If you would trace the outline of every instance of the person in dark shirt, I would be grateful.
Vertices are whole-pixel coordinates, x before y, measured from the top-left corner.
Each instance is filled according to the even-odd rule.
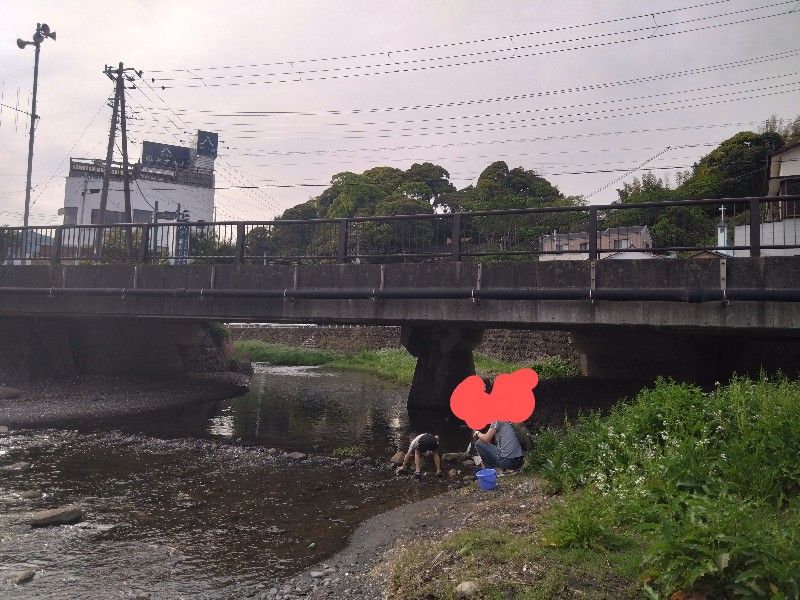
[[[414,477],[417,479],[421,478],[421,466],[423,453],[431,452],[435,463],[437,477],[442,477],[441,464],[441,459],[439,453],[439,436],[428,433],[417,434],[414,432],[409,432],[410,443],[409,448],[404,457],[402,465],[396,469],[396,473],[400,474],[406,471],[406,466],[410,461],[412,456],[414,457],[415,467]]]

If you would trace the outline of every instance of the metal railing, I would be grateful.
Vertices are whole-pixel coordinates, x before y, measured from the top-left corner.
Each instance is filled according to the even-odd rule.
[[[601,205],[511,209],[506,210],[330,219],[221,222],[0,227],[0,264],[93,264],[97,263],[178,264],[205,262],[240,264],[276,264],[378,262],[409,262],[439,260],[512,260],[521,258],[594,260],[624,253],[672,256],[714,251],[728,256],[759,256],[763,254],[800,254],[800,195]]]

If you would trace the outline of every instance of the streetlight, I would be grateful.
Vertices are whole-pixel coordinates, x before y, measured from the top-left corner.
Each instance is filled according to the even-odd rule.
[[[28,226],[29,219],[31,187],[32,165],[34,141],[34,135],[36,116],[36,105],[40,46],[44,39],[48,37],[56,41],[56,32],[51,30],[47,23],[37,24],[36,31],[33,36],[33,41],[25,41],[19,38],[16,41],[17,46],[22,49],[29,45],[35,46],[35,55],[33,85],[30,119],[29,147],[28,154],[26,192],[24,214],[24,226]]]

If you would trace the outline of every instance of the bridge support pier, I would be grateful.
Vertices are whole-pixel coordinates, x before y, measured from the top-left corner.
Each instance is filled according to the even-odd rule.
[[[481,341],[483,330],[457,327],[418,326],[414,325],[401,327],[401,339],[403,346],[414,356],[418,358],[408,398],[408,408],[432,408],[436,409],[449,407],[450,394],[465,377],[475,374],[473,350]]]

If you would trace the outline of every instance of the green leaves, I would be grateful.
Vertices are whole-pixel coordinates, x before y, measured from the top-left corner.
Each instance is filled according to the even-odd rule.
[[[526,469],[541,474],[554,489],[584,489],[568,497],[549,539],[560,544],[612,549],[603,539],[609,534],[648,541],[641,568],[648,574],[649,597],[698,587],[721,591],[722,597],[799,599],[797,588],[800,577],[800,510],[798,457],[800,453],[800,382],[762,377],[759,381],[738,378],[708,394],[695,387],[661,380],[651,389],[643,390],[632,403],[616,406],[609,415],[590,414],[580,419],[577,427],[540,435],[533,452],[526,460]]]

